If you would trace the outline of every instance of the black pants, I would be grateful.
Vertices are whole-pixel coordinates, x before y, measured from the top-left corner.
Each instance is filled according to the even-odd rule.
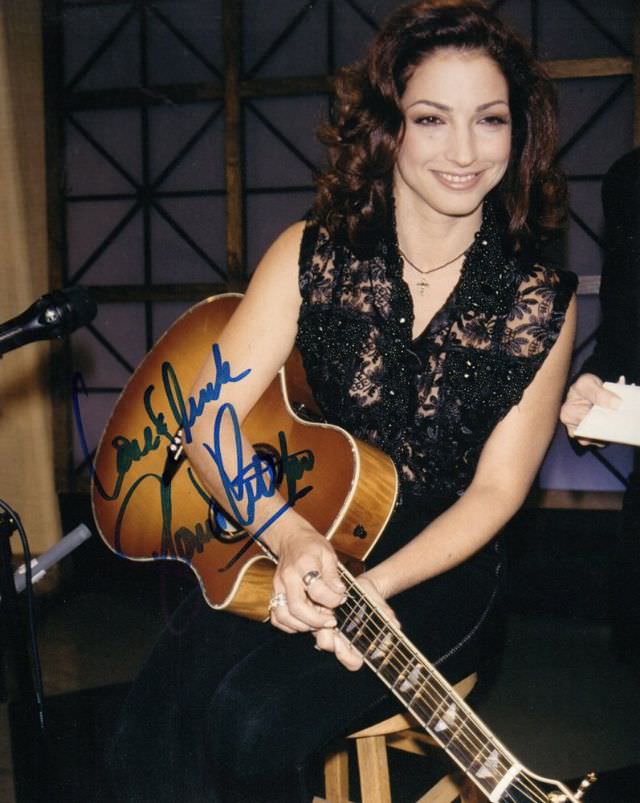
[[[634,451],[634,469],[628,480],[628,486],[624,496],[623,507],[620,516],[617,548],[614,556],[612,586],[612,637],[614,649],[621,658],[638,662],[640,658],[640,595],[638,591],[640,584],[640,448]]]
[[[332,655],[312,650],[312,638],[309,634],[287,635],[269,626],[210,609],[196,591],[182,604],[149,659],[131,691],[110,746],[108,761],[114,793],[123,803],[200,803],[240,803],[280,803],[311,800],[312,795],[305,787],[305,766],[310,757],[338,736],[397,712],[400,706],[377,677],[365,667],[353,674],[341,666]],[[497,545],[492,545],[463,565],[390,600],[407,634],[453,683],[478,668],[480,635],[496,600],[500,561]]]

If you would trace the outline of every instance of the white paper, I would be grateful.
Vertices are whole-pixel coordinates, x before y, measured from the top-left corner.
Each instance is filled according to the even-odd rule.
[[[620,408],[616,410],[594,405],[575,431],[575,437],[602,441],[619,443],[636,446],[640,446],[640,386],[630,384],[605,382],[604,387],[618,396],[621,400]]]

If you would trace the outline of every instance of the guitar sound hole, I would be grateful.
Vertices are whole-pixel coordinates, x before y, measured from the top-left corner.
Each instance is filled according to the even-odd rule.
[[[214,537],[221,542],[228,544],[236,543],[251,535],[213,499],[211,499],[209,507],[209,527]],[[281,456],[276,448],[266,443],[257,443],[252,446],[263,464],[267,466],[274,478],[275,486],[279,488],[283,479],[283,472]]]
[[[267,443],[257,443],[252,446],[256,453],[263,462],[267,464],[273,473],[275,480],[276,487],[280,487],[283,477],[283,467],[280,452],[274,447]]]
[[[244,539],[248,536],[247,531],[226,512],[215,500],[211,500],[209,507],[209,527],[214,537],[221,542],[229,544],[235,543]]]

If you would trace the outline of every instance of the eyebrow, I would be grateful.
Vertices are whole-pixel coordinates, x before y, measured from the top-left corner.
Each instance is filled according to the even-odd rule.
[[[416,105],[420,104],[424,104],[432,106],[437,109],[442,111],[449,112],[453,110],[450,106],[426,99],[418,99],[407,108],[411,108]],[[508,107],[508,102],[502,99],[497,99],[480,105],[476,107],[476,111],[483,111],[495,105],[501,104]]]

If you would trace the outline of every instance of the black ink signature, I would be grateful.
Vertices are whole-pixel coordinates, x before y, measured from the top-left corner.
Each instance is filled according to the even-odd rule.
[[[241,530],[254,523],[256,502],[261,498],[272,496],[283,479],[286,483],[286,503],[252,536],[245,532],[229,535],[229,521],[219,512],[211,511],[207,521],[195,523],[192,529],[182,525],[173,532],[171,486],[163,482],[161,475],[150,472],[142,474],[130,486],[121,498],[124,482],[131,467],[172,439],[165,413],[157,409],[151,401],[156,387],[150,384],[144,391],[143,404],[150,425],[145,426],[140,437],[132,439],[116,434],[111,443],[115,451],[116,475],[113,489],[106,490],[98,476],[89,450],[80,408],[80,394],[88,395],[83,376],[78,373],[73,376],[72,399],[74,416],[82,451],[98,493],[108,502],[120,501],[114,536],[114,550],[121,552],[121,535],[125,516],[133,499],[143,485],[156,484],[162,519],[160,549],[152,557],[179,558],[188,562],[213,538],[230,543],[239,540],[249,540],[222,570],[230,567],[250,545],[278,518],[311,490],[311,485],[298,490],[298,483],[306,471],[312,470],[315,460],[310,449],[289,454],[285,433],[278,432],[278,449],[272,448],[270,458],[254,455],[248,466],[244,465],[241,448],[241,434],[235,409],[228,402],[219,409],[214,425],[213,445],[203,444],[218,467],[231,515]],[[182,428],[185,440],[191,440],[191,429],[209,403],[218,399],[225,384],[239,381],[250,373],[250,368],[233,377],[229,363],[222,359],[218,345],[214,343],[212,350],[216,378],[199,391],[197,399],[189,395],[186,401],[174,370],[169,361],[162,364],[163,390],[177,428]],[[231,469],[227,470],[220,446],[220,430],[226,416],[232,425],[236,453],[230,462]],[[186,467],[189,479],[209,508],[214,504],[190,468]],[[244,515],[237,507],[246,501]],[[274,454],[278,467],[277,473],[274,466]]]
[[[145,389],[143,399],[145,411],[152,426],[145,426],[141,437],[131,439],[119,434],[113,438],[111,444],[115,451],[116,477],[114,488],[110,491],[106,490],[96,474],[91,460],[79,406],[79,394],[88,395],[82,374],[76,373],[72,381],[72,400],[75,421],[83,453],[98,492],[105,499],[111,501],[119,497],[124,479],[132,464],[141,460],[149,453],[160,448],[163,438],[170,443],[172,436],[164,413],[155,411],[152,401],[152,396],[157,388],[152,384]],[[199,390],[197,399],[190,395],[186,400],[172,364],[166,360],[161,367],[164,396],[172,414],[176,430],[182,429],[184,439],[188,443],[192,441],[191,429],[208,404],[219,399],[224,385],[240,381],[249,374],[251,369],[246,369],[234,377],[228,361],[222,360],[219,344],[212,344],[212,353],[214,364],[214,380]]]

